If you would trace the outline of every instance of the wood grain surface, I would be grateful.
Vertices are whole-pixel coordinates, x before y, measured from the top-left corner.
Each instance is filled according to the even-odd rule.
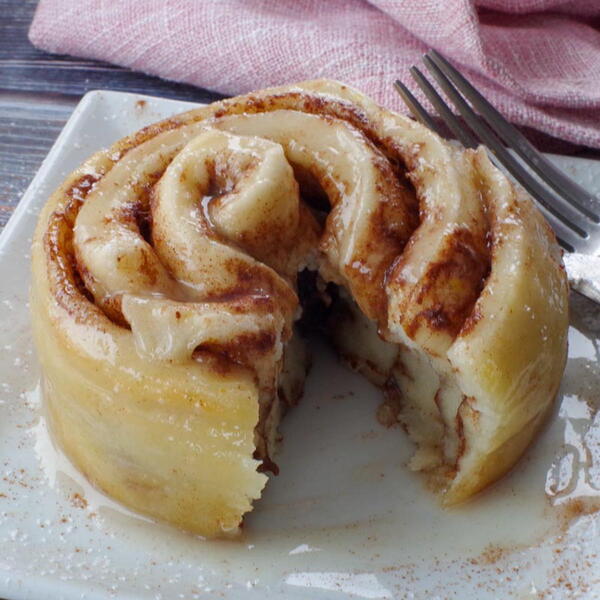
[[[4,227],[9,217],[73,109],[83,94],[93,89],[111,89],[200,102],[209,102],[222,97],[217,93],[187,85],[171,82],[104,63],[45,53],[35,48],[28,40],[27,34],[38,0],[0,0],[0,230]]]

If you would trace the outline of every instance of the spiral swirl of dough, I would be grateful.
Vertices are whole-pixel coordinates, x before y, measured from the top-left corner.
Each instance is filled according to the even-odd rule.
[[[457,149],[414,122],[383,109],[358,92],[335,82],[318,81],[241,96],[191,111],[144,129],[91,158],[56,191],[41,217],[34,245],[34,327],[44,369],[45,392],[56,437],[92,482],[131,507],[206,536],[235,530],[266,482],[255,458],[268,464],[273,443],[266,424],[278,421],[278,388],[299,307],[296,277],[304,269],[318,270],[321,278],[342,288],[394,355],[373,379],[385,386],[407,374],[407,351],[434,368],[436,382],[420,403],[408,402],[400,419],[409,424],[422,451],[421,468],[437,469],[442,462],[456,501],[469,496],[508,469],[532,436],[558,385],[551,372],[564,363],[566,284],[555,239],[531,203],[488,163],[485,153]],[[526,322],[519,305],[525,296],[544,332],[521,344],[516,362],[505,353],[519,343],[504,330]],[[512,458],[473,481],[474,474],[523,425],[516,411],[526,404],[529,429],[520,437]],[[313,196],[326,196],[329,213],[322,220],[306,201]],[[532,390],[534,378],[545,377],[545,391]],[[504,411],[509,415],[504,428],[491,424]],[[489,441],[480,446],[474,440],[484,430]],[[488,358],[479,366],[471,354],[476,351]],[[500,359],[489,356],[504,340]],[[537,268],[534,285],[522,283]],[[511,315],[501,308],[497,299],[511,307]]]

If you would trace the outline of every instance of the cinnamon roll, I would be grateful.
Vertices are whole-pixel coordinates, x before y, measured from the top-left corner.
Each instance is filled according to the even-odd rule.
[[[52,430],[58,443],[93,484],[132,509],[204,536],[234,534],[268,479],[263,471],[278,471],[274,459],[278,423],[285,408],[300,399],[308,360],[298,325],[318,304],[325,313],[328,331],[341,354],[385,391],[381,415],[402,423],[417,446],[410,467],[425,472],[448,504],[463,501],[501,476],[518,460],[540,426],[557,391],[566,358],[567,284],[556,239],[528,196],[491,165],[484,151],[460,150],[413,121],[382,108],[357,91],[333,81],[320,80],[248,94],[193,110],[146,128],[88,159],[52,196],[41,214],[33,245],[32,314],[36,343],[43,370],[43,390]],[[299,288],[299,278],[310,282],[308,291]]]

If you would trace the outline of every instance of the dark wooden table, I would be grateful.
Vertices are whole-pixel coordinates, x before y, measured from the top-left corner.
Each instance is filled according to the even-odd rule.
[[[0,0],[0,230],[4,227],[22,195],[81,96],[88,91],[98,89],[112,89],[193,101],[206,102],[220,98],[220,94],[190,86],[167,81],[104,63],[45,53],[32,46],[26,36],[38,0]]]

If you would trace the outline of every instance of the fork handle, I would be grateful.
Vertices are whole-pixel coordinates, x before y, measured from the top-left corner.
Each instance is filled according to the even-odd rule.
[[[564,262],[571,288],[586,296],[593,301],[600,304],[600,256],[594,256],[577,253],[565,253],[564,258]]]

